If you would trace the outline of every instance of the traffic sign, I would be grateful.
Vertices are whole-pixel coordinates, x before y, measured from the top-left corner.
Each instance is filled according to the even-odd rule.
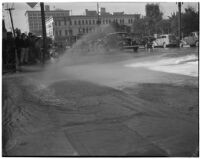
[[[34,8],[37,3],[35,2],[31,2],[33,3],[26,3],[32,8]]]

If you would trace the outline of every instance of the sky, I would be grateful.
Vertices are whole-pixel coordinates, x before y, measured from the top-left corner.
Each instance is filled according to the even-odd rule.
[[[33,9],[24,2],[18,2],[16,3],[4,3],[4,5],[2,9],[3,13],[2,16],[4,17],[7,30],[11,30],[11,25],[10,18],[8,12],[4,10],[5,8],[12,6],[16,9],[12,12],[13,17],[14,27],[17,28],[21,29],[22,32],[27,32],[28,28],[25,14],[26,10],[40,10],[40,7],[39,2]],[[138,14],[145,15],[145,5],[148,3],[142,2],[99,2],[99,7],[105,7],[107,12],[113,13],[114,12],[120,12],[124,11],[124,13],[129,14]],[[72,15],[82,15],[85,13],[85,9],[92,10],[96,10],[97,8],[97,4],[94,0],[94,2],[63,2],[51,3],[45,2],[45,5],[50,5],[50,9],[52,10],[57,9],[63,9],[70,10],[72,11]],[[171,15],[171,13],[178,11],[178,8],[176,2],[160,2],[162,3],[158,3],[160,7],[160,9],[163,13],[165,19],[166,18]],[[197,2],[193,2],[189,3],[188,2],[184,2],[182,8],[183,12],[185,7],[186,8],[189,6],[191,6],[198,10],[198,4]]]

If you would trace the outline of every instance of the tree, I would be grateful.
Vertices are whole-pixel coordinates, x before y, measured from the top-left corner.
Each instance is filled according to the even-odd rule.
[[[169,34],[171,31],[171,24],[169,19],[162,19],[164,20],[160,20],[158,23],[157,22],[155,26],[157,31],[157,34]]]
[[[191,32],[196,31],[200,30],[199,29],[199,21],[198,12],[195,12],[195,9],[189,6],[189,7],[185,9],[185,12],[182,17],[182,29],[184,34],[187,35]]]
[[[144,18],[139,18],[141,19],[136,19],[133,24],[133,33],[141,34],[142,35],[146,34],[146,25],[145,24],[146,22]]]
[[[178,35],[178,14],[174,13],[172,14],[171,15],[169,18],[170,25],[171,31],[172,34],[177,35]]]
[[[160,22],[162,19],[163,13],[160,11],[159,6],[158,4],[155,4],[151,3],[153,4],[148,4],[145,6],[146,14],[146,23],[148,27],[149,36],[150,35],[151,35],[157,32],[156,23]]]
[[[158,4],[155,4],[151,3],[153,4],[148,4],[145,6],[146,16],[146,17],[150,18],[154,21],[157,22],[161,20],[162,20],[163,13],[161,12]]]
[[[199,29],[199,23],[198,12],[196,12],[194,8],[190,7],[186,8],[185,7],[185,12],[181,14],[182,19],[182,23],[181,28],[182,26],[182,32],[184,35],[185,36],[194,31],[198,31]],[[169,18],[170,23],[171,31],[173,34],[178,35],[178,14],[173,13]]]

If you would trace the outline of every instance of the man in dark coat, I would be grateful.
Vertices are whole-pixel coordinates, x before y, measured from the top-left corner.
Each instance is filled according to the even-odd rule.
[[[20,66],[21,52],[22,44],[23,42],[21,38],[21,31],[20,30],[16,30],[16,34],[15,43],[17,54],[17,58]]]

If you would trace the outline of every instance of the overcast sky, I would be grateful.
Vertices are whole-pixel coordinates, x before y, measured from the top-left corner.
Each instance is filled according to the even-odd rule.
[[[137,13],[143,15],[145,15],[145,5],[148,3],[130,2],[112,2],[106,3],[108,2],[99,2],[99,7],[105,7],[107,12],[113,13],[114,12],[119,12],[123,11],[128,14],[133,14]],[[75,3],[70,2],[66,3],[49,3],[45,2],[45,5],[50,5],[50,9],[52,10],[57,9],[61,9],[72,10],[72,15],[83,15],[86,9],[92,10],[96,10],[97,8],[97,3],[95,2],[73,2]],[[14,25],[15,29],[16,27],[22,30],[22,32],[28,31],[25,14],[26,10],[40,10],[39,2],[33,9],[30,7],[24,2],[18,3],[20,2],[11,4],[8,5],[10,6],[14,5],[15,10],[13,12],[13,17]],[[163,3],[159,3],[160,7],[160,9],[163,13],[164,14],[164,18],[171,15],[171,13],[175,12],[178,10],[177,5],[175,2],[166,2],[168,3],[161,2]],[[10,30],[11,26],[10,20],[8,12],[4,11],[4,9],[3,10],[3,14],[5,21],[7,30]],[[182,10],[184,11],[184,8],[191,6],[198,10],[198,3],[194,2],[190,3],[184,2]],[[6,8],[7,6],[5,3],[4,8]]]

